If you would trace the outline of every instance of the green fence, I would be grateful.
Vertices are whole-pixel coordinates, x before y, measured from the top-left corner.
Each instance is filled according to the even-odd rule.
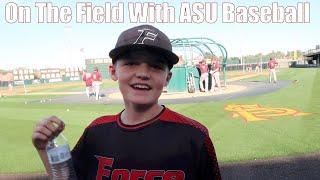
[[[109,65],[104,63],[102,64],[87,64],[86,68],[88,72],[92,73],[94,69],[94,67],[98,67],[99,70],[101,74],[103,79],[108,79],[110,78],[109,71],[108,72]]]
[[[174,66],[171,71],[172,73],[172,77],[167,87],[167,91],[170,92],[187,92],[187,77],[188,73],[193,73],[195,82],[196,90],[200,89],[199,88],[199,75],[198,70],[194,67],[182,65],[180,66]]]

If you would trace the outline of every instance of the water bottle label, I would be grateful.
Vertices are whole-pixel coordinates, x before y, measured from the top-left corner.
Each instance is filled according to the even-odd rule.
[[[50,164],[56,164],[69,160],[71,157],[70,150],[68,145],[62,145],[62,146],[51,149],[47,151],[48,159]]]

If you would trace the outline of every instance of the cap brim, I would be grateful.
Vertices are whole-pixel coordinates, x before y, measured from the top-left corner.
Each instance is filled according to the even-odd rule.
[[[110,58],[111,58],[113,63],[122,55],[129,52],[130,51],[132,51],[140,49],[147,49],[158,53],[165,58],[168,62],[168,63],[170,70],[173,66],[175,64],[179,61],[179,57],[175,54],[172,52],[165,49],[159,48],[160,47],[151,46],[143,44],[133,44],[131,45],[123,46],[112,49],[109,53]]]

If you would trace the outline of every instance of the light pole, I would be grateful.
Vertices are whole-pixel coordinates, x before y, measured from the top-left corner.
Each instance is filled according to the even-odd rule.
[[[70,25],[66,25],[65,27],[64,25],[65,37],[66,35],[65,40],[65,56],[66,60],[65,64],[67,66],[65,67],[72,65],[72,53],[71,42],[72,26]]]
[[[259,70],[261,74],[262,72],[262,53],[260,53],[260,70]]]

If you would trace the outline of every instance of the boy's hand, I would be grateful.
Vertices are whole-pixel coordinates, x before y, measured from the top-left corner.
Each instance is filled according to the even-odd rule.
[[[52,116],[39,121],[36,125],[36,126],[33,131],[32,136],[32,142],[36,149],[39,150],[44,150],[49,140],[53,139],[56,136],[63,130],[65,126],[64,122],[57,117],[56,116]]]

